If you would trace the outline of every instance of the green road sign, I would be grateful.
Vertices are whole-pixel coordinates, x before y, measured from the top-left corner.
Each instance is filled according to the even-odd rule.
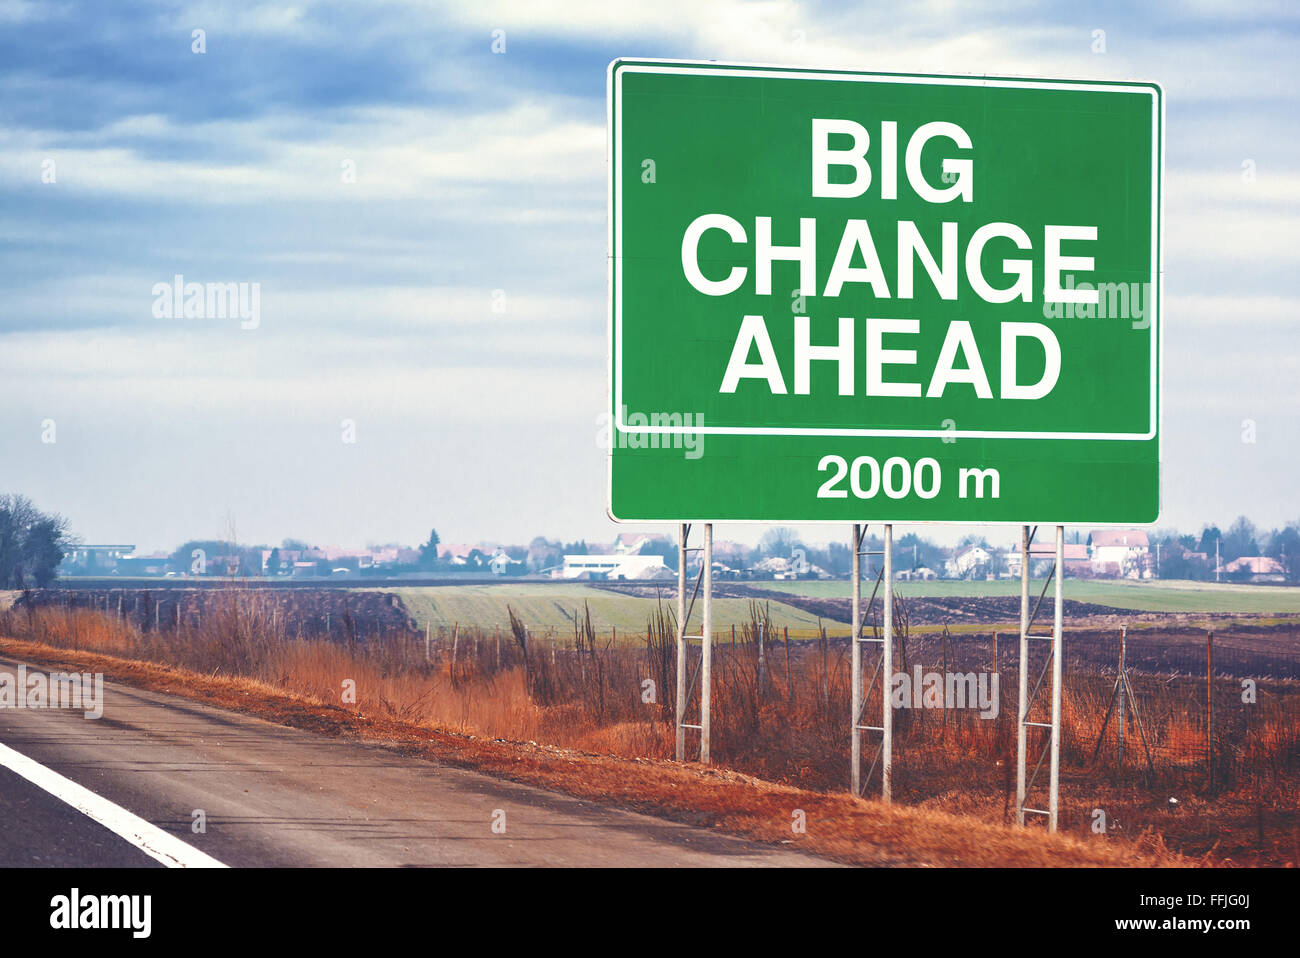
[[[890,521],[1150,523],[1159,513],[1162,94],[1156,84],[859,73],[617,59],[609,69],[610,203],[610,514],[618,520]]]

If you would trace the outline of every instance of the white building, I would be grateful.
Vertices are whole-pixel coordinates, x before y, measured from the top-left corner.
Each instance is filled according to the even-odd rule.
[[[647,545],[653,545],[657,546],[666,545],[669,541],[667,537],[661,534],[651,533],[624,533],[617,536],[613,545],[613,552],[622,555],[636,555]]]
[[[662,556],[629,554],[625,555],[565,555],[559,576],[566,579],[589,578],[616,580],[661,578],[669,573]]]
[[[1087,545],[1064,543],[1063,548],[1063,556],[1067,574],[1085,574],[1090,571],[1090,563]],[[1030,572],[1035,577],[1046,574],[1055,560],[1055,546],[1036,542],[1031,553]],[[1011,578],[1021,578],[1021,554],[1018,542],[1004,554],[1007,576]]]
[[[1146,533],[1140,530],[1108,529],[1096,529],[1089,535],[1088,543],[1093,573],[1099,576],[1113,576],[1135,578],[1148,578],[1152,575],[1148,559],[1149,541]]]
[[[927,581],[936,579],[937,575],[933,570],[927,567],[920,567],[916,569],[906,569],[898,571],[895,575],[895,579],[903,581],[915,581],[920,580]]]
[[[498,576],[503,576],[509,574],[513,571],[522,571],[523,561],[511,558],[503,549],[494,554],[488,562],[491,573]]]
[[[979,545],[968,545],[955,553],[945,565],[950,576],[959,578],[969,576],[978,568],[988,566],[991,557],[988,551]]]

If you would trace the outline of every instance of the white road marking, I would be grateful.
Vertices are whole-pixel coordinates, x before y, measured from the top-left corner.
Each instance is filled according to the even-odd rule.
[[[168,867],[224,868],[228,866],[123,808],[7,746],[0,744],[0,764],[71,806]]]

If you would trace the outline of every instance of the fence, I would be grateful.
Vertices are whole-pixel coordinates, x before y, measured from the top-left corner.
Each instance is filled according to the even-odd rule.
[[[326,613],[316,634],[303,622],[287,621],[283,608],[254,596],[227,594],[225,604],[194,609],[169,597],[119,611],[111,595],[100,597],[99,613],[112,622],[123,653],[231,675],[255,671],[278,642],[328,637],[345,652],[380,664],[388,675],[411,675],[412,699],[427,693],[429,676],[446,676],[454,688],[488,688],[500,674],[522,670],[527,696],[577,727],[601,728],[628,722],[672,724],[675,687],[675,621],[663,606],[644,631],[600,630],[582,613],[572,630],[536,629],[515,619],[508,628],[446,627],[367,629],[351,614]],[[1205,636],[1185,630],[1169,636],[1130,632],[1127,652],[1135,701],[1146,727],[1159,777],[1208,782],[1207,760],[1214,755],[1215,784],[1228,787],[1249,773],[1297,761],[1298,656],[1251,635],[1215,637],[1213,681],[1206,680]],[[714,634],[713,750],[718,760],[744,770],[824,788],[844,787],[850,686],[847,639],[815,631],[811,637],[773,626],[764,608],[753,605],[750,622]],[[971,758],[1000,769],[1014,740],[1018,633],[911,634],[904,608],[891,673],[997,673],[998,714],[986,720],[968,708],[900,708],[896,724],[899,795],[919,795]],[[1076,768],[1092,764],[1118,666],[1119,631],[1067,630],[1062,759]],[[65,610],[43,623],[31,605],[6,614],[0,631],[75,646],[75,619],[94,605]],[[1124,769],[1114,759],[1112,726],[1097,760],[1101,768]],[[1036,675],[1047,649],[1038,647],[1027,667]],[[1256,701],[1243,699],[1243,678],[1256,683]],[[882,707],[876,690],[866,709],[873,714]],[[1134,747],[1127,762],[1142,754]]]

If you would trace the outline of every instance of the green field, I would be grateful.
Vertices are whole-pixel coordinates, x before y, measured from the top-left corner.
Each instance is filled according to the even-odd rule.
[[[1066,579],[1065,598],[1124,609],[1158,612],[1218,613],[1263,613],[1300,614],[1300,588],[1170,580],[1153,582]],[[896,583],[896,591],[903,596],[948,597],[1019,596],[1020,580],[992,581],[941,581]],[[850,596],[851,584],[848,580],[834,581],[780,581],[751,583],[761,588],[817,598],[841,598]],[[1043,584],[1040,578],[1033,583],[1035,596]]]
[[[584,602],[589,604],[593,625],[603,635],[616,628],[620,633],[643,635],[657,604],[655,599],[627,596],[580,583],[556,586],[520,583],[507,585],[472,585],[401,587],[391,590],[398,594],[420,627],[449,628],[456,624],[483,628],[508,627],[507,605],[532,631],[555,629],[558,635],[572,635],[574,613],[582,617]],[[714,631],[722,632],[749,621],[749,602],[743,599],[715,599],[713,605]],[[774,627],[803,631],[817,628],[816,616],[783,603],[773,602],[769,608]],[[676,609],[676,582],[664,585],[664,604],[671,613]],[[697,628],[701,610],[698,601],[690,623]]]

